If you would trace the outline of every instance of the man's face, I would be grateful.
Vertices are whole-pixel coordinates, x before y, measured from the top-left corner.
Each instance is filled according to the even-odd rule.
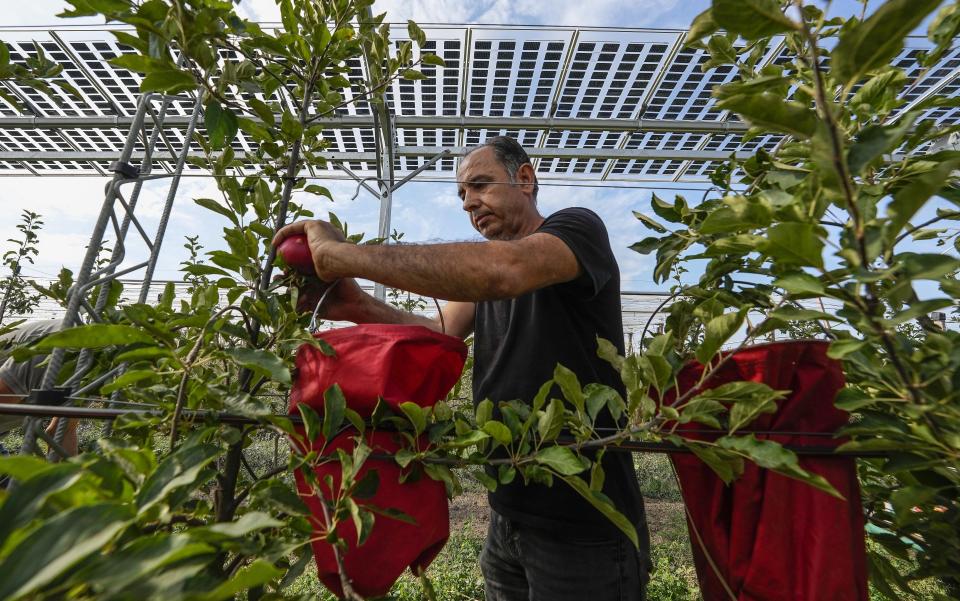
[[[463,209],[468,212],[472,226],[488,240],[510,240],[519,237],[532,200],[531,195],[523,190],[532,186],[509,184],[510,176],[506,169],[498,160],[493,149],[488,147],[474,151],[463,160],[458,171],[458,194],[463,202]]]

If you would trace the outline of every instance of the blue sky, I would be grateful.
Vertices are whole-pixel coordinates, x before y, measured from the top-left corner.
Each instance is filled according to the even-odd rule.
[[[709,4],[709,0],[583,1],[524,2],[496,0],[382,0],[374,7],[377,12],[387,11],[389,20],[402,22],[411,17],[421,23],[452,23],[675,28],[683,28]],[[32,178],[0,179],[0,205],[7,214],[0,227],[0,241],[15,235],[16,216],[24,207],[43,214],[46,225],[41,235],[41,252],[36,265],[25,273],[41,277],[54,275],[62,264],[76,270],[102,201],[104,179],[96,178]],[[585,206],[599,213],[608,227],[621,270],[623,290],[662,290],[652,280],[653,259],[631,252],[627,247],[647,234],[643,227],[631,216],[631,210],[648,211],[651,189],[638,189],[555,186],[543,184],[540,194],[540,207],[544,216],[566,206]],[[393,227],[405,233],[404,241],[479,240],[460,207],[454,184],[439,182],[413,182],[403,187],[395,196]],[[178,264],[187,255],[182,248],[185,235],[199,235],[207,249],[218,248],[222,218],[193,204],[192,197],[220,197],[210,179],[187,177],[181,185],[157,274],[159,279],[179,279]],[[352,201],[355,185],[342,181],[326,182],[337,201],[330,203],[305,194],[298,200],[321,216],[332,209],[354,230],[375,235],[379,202],[364,190]],[[0,18],[0,25],[56,25],[61,0],[35,0],[19,4],[17,12]],[[159,215],[163,191],[147,188],[138,211],[149,232]],[[274,0],[243,0],[240,8],[251,18],[271,21],[279,19]],[[861,3],[855,0],[834,1],[830,12],[840,15],[859,14]],[[129,259],[135,261],[144,251],[132,245]],[[660,194],[671,199],[674,192],[665,186]],[[688,193],[691,200],[700,194]]]

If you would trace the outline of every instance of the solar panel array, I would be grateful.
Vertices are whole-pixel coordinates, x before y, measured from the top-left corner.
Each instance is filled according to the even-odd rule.
[[[393,82],[386,92],[387,107],[396,118],[394,170],[401,177],[424,164],[436,149],[470,147],[493,135],[515,135],[532,153],[541,179],[705,182],[713,168],[730,153],[774,149],[783,138],[770,135],[743,141],[744,123],[715,107],[712,89],[735,78],[732,66],[702,70],[709,57],[703,50],[682,48],[683,31],[512,27],[498,26],[439,26],[427,29],[429,41],[424,49],[444,58],[444,67],[424,66],[427,80]],[[80,99],[57,91],[54,100],[28,87],[1,83],[26,106],[24,113],[0,99],[0,119],[21,116],[41,118],[39,127],[12,120],[0,124],[0,175],[104,175],[125,142],[126,126],[90,125],[85,120],[109,117],[130,117],[135,113],[141,76],[108,64],[109,59],[132,51],[117,43],[106,29],[72,29],[60,31],[1,31],[15,63],[35,54],[34,40],[50,58],[63,65],[63,77],[79,91]],[[346,125],[333,124],[322,132],[331,154],[362,177],[376,172],[376,146],[370,106],[363,98],[365,67],[357,58],[349,64],[351,85],[342,95],[357,102],[338,110],[339,117],[354,118]],[[904,112],[929,95],[960,96],[960,49],[954,50],[928,70],[919,65],[918,56],[925,43],[917,38],[892,61],[907,74]],[[456,170],[456,157],[439,159],[420,176],[426,178],[448,178]],[[923,113],[942,127],[960,123],[960,108],[937,108]],[[790,57],[778,41],[766,49],[760,64],[783,63]],[[256,143],[241,132],[232,145],[240,153],[256,150]],[[173,169],[174,157],[157,151],[153,169]],[[178,102],[167,113],[183,120],[190,114],[191,102]],[[181,128],[171,126],[163,131],[173,147],[184,142]],[[41,121],[45,118],[74,117],[69,126],[47,126]],[[314,175],[340,175],[332,163]],[[279,91],[271,100],[284,104],[290,101]],[[243,105],[251,96],[244,92],[235,98]],[[187,171],[203,171],[200,167],[188,165]],[[394,49],[405,40],[397,36]],[[223,61],[236,58],[224,52]]]

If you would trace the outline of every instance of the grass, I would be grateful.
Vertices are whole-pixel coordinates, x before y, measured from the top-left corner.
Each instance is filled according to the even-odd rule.
[[[652,544],[651,557],[655,569],[648,587],[647,601],[695,601],[700,600],[681,506],[676,503],[651,503],[650,515],[655,516],[659,523],[651,523]],[[475,523],[454,524],[451,538],[443,550],[427,571],[439,601],[484,601],[483,582],[479,567],[479,556],[483,543],[483,535]],[[323,601],[334,601],[335,597],[322,588],[313,569],[308,569],[291,587],[284,591],[285,595],[298,595],[302,598],[319,599]],[[394,586],[384,601],[427,601],[418,578],[407,572]]]

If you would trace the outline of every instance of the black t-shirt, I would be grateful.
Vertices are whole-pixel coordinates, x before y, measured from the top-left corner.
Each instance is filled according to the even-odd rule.
[[[583,208],[567,208],[550,215],[537,231],[553,235],[562,240],[576,256],[582,272],[575,280],[543,288],[513,299],[479,302],[476,306],[473,378],[474,403],[489,399],[495,403],[517,399],[530,403],[544,382],[550,380],[558,363],[573,371],[582,385],[593,382],[612,386],[623,395],[624,387],[617,372],[597,355],[597,336],[609,340],[624,354],[619,272],[603,222],[594,212]],[[490,504],[498,513],[528,526],[581,536],[616,536],[620,531],[575,491],[557,478],[551,488],[537,484],[525,485],[519,475],[511,484],[499,486],[489,497]],[[630,453],[609,451],[605,454],[603,464],[606,478],[603,491],[623,514],[637,526],[641,537],[646,535],[643,504]],[[605,410],[598,418],[598,426],[613,426],[612,418]],[[551,397],[564,398],[555,385]]]

